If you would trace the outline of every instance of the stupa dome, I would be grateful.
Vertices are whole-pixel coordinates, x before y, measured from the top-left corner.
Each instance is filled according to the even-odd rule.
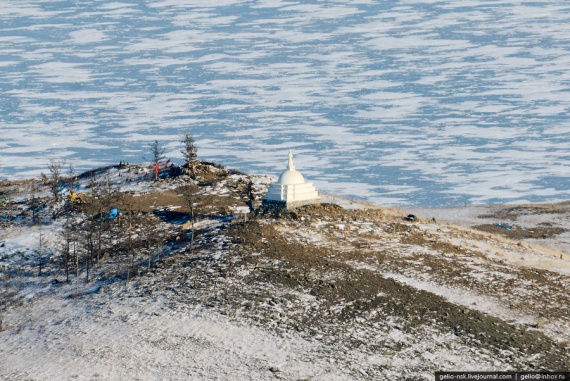
[[[295,170],[287,170],[282,173],[280,177],[279,176],[278,184],[285,185],[304,184],[305,180],[302,174],[299,172]]]

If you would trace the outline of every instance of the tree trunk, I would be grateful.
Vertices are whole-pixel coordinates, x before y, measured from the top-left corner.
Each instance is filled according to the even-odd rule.
[[[79,270],[78,265],[78,258],[76,248],[76,242],[74,239],[73,246],[73,250],[74,262],[76,265],[76,277],[78,277]]]
[[[190,251],[191,255],[193,255],[194,243],[195,230],[194,225],[194,208],[193,203],[190,203],[191,221],[192,221],[191,230],[191,234]]]
[[[152,253],[151,240],[149,240],[148,243],[148,261],[147,272],[150,272],[151,264],[151,257]]]
[[[64,259],[65,265],[66,283],[69,283],[69,277],[70,271],[69,271],[70,251],[70,243],[71,245],[70,238],[66,236],[65,251]]]
[[[78,291],[79,273],[79,260],[76,249],[76,241],[74,241],[74,254],[76,266],[76,298],[78,295]]]
[[[88,251],[87,249],[88,254],[86,260],[86,276],[85,283],[89,283],[89,273],[93,250],[94,248],[92,236],[90,235],[88,239]]]
[[[38,268],[39,266],[38,276],[42,276],[43,257],[44,241],[42,229],[40,224],[39,238],[38,245]]]

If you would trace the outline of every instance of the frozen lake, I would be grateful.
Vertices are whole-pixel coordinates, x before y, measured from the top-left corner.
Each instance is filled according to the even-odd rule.
[[[168,157],[180,162],[180,133],[194,133],[201,158],[252,173],[278,175],[287,162],[287,149],[294,150],[296,167],[321,190],[390,205],[450,206],[454,205],[556,201],[570,199],[570,4],[564,0],[470,0],[334,1],[236,0],[58,1],[0,0],[0,178],[23,178],[45,172],[49,158],[65,158],[79,171],[98,165],[122,161],[138,162],[149,156],[148,143],[156,138],[167,147]]]

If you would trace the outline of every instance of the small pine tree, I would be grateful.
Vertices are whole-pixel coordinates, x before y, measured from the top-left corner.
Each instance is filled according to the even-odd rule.
[[[152,155],[152,159],[153,165],[155,169],[155,174],[154,181],[158,181],[159,167],[161,161],[165,159],[164,154],[165,150],[164,148],[158,140],[156,140],[150,144],[149,147],[151,151]]]
[[[153,159],[153,164],[159,164],[160,161],[164,160],[165,156],[164,157],[165,150],[161,143],[157,140],[156,140],[150,144],[149,147],[151,150],[152,155]]]
[[[189,133],[185,133],[182,137],[183,148],[181,151],[185,162],[185,166],[190,173],[194,175],[194,165],[197,160],[198,155],[197,154],[197,148],[193,136]]]

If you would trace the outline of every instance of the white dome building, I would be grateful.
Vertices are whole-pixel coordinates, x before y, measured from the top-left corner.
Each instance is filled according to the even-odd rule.
[[[293,156],[291,151],[289,151],[289,159],[287,168],[280,176],[277,182],[270,184],[269,188],[263,200],[264,204],[269,205],[274,204],[278,206],[283,206],[288,209],[292,209],[303,205],[319,203],[321,202],[320,196],[312,183],[307,183],[301,173],[296,170],[293,161]]]

